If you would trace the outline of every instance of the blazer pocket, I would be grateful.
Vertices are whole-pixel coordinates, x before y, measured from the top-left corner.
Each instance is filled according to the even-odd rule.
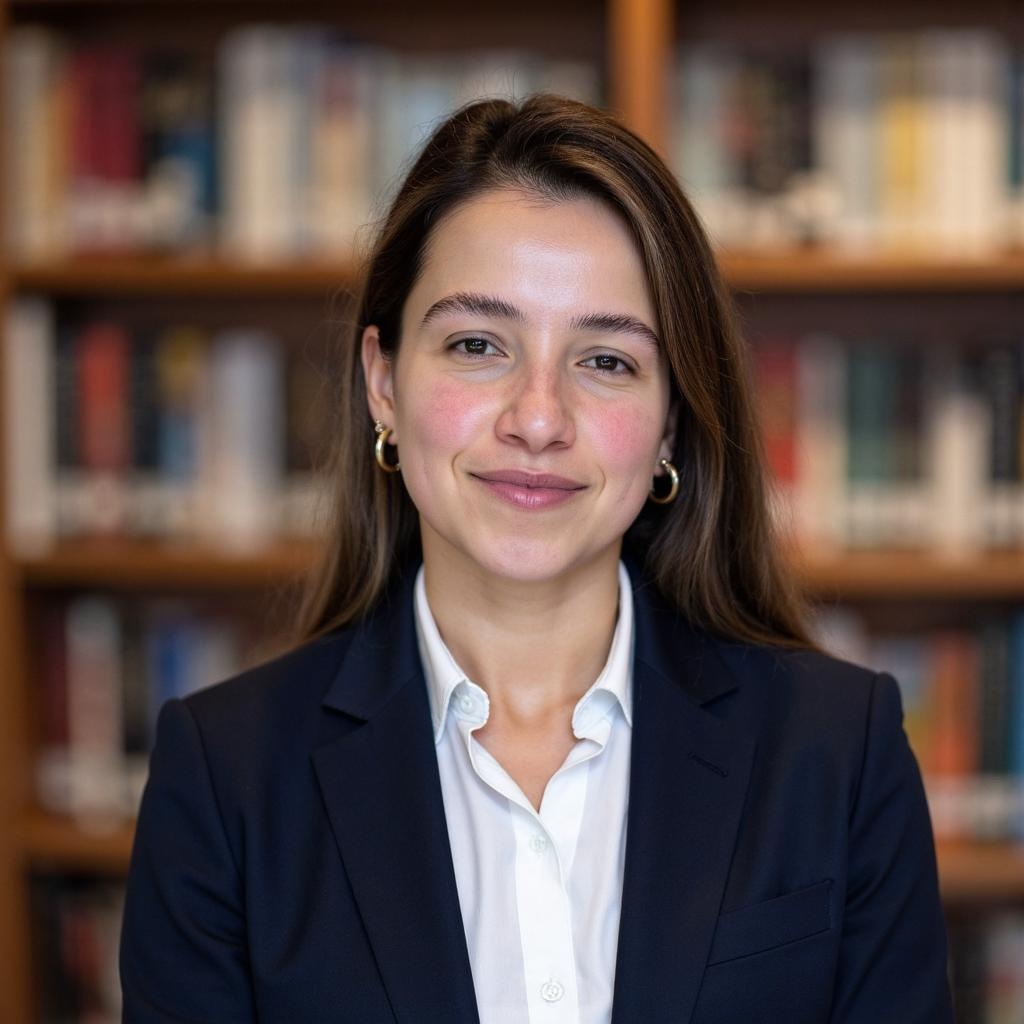
[[[826,879],[812,885],[769,900],[720,915],[714,935],[707,966],[769,950],[828,930],[831,925],[831,879]]]

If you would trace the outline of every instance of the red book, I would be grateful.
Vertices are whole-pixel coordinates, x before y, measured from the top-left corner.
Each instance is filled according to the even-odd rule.
[[[99,93],[100,54],[93,48],[83,47],[74,52],[69,62],[68,85],[70,130],[71,134],[71,174],[73,182],[96,181],[102,177],[103,143],[98,119],[100,110]]]
[[[40,731],[39,740],[41,748],[66,748],[69,742],[67,676],[65,632],[65,614],[62,606],[47,608],[41,627],[40,706]]]
[[[129,466],[131,445],[128,417],[130,340],[124,328],[117,324],[98,322],[84,329],[75,339],[75,353],[77,368],[79,450],[83,468],[87,470],[121,472]]]
[[[797,364],[795,343],[790,339],[765,339],[754,342],[754,385],[765,454],[775,479],[787,490],[796,482],[796,390]]]
[[[142,177],[140,102],[141,79],[140,58],[137,52],[125,46],[105,50],[100,78],[100,95],[103,143],[103,176],[107,181],[121,183],[140,182]]]
[[[979,765],[978,735],[978,677],[977,654],[972,637],[959,631],[945,631],[936,635],[934,640],[932,689],[933,721],[927,771],[937,776],[965,777],[977,772]]]

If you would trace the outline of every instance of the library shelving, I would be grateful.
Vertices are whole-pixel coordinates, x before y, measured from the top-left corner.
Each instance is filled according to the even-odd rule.
[[[48,976],[30,922],[30,878],[35,870],[57,875],[122,876],[133,833],[129,822],[102,833],[73,826],[68,819],[39,811],[34,793],[33,704],[29,626],[34,611],[72,592],[202,593],[278,591],[311,563],[315,553],[312,543],[284,542],[255,554],[231,555],[212,547],[129,542],[68,541],[41,555],[19,558],[6,542],[0,547],[0,650],[4,651],[0,687],[0,992],[0,1020],[16,1023],[38,1019],[43,1007],[33,980]],[[0,44],[6,44],[17,27],[39,25],[55,36],[132,44],[181,46],[208,58],[224,35],[243,23],[290,25],[318,21],[378,44],[418,53],[476,46],[540,48],[591,62],[600,72],[607,102],[655,143],[665,115],[657,104],[669,56],[668,7],[659,0],[615,0],[605,7],[586,2],[564,5],[555,23],[543,4],[486,12],[459,0],[432,7],[429,17],[405,3],[337,6],[324,3],[206,3],[182,20],[180,6],[172,3],[40,2],[13,0],[0,4]],[[351,263],[337,254],[270,260],[257,265],[205,249],[187,254],[47,254],[44,259],[14,255],[6,244],[0,259],[0,306],[26,294],[70,304],[91,303],[105,314],[125,301],[184,308],[181,303],[220,304],[223,321],[241,303],[305,305],[307,323],[330,315],[336,294],[352,282]],[[7,124],[3,149],[9,153],[17,141]],[[14,485],[0,464],[0,494]]]
[[[887,292],[969,290],[974,292],[1024,290],[1024,252],[957,259],[946,254],[905,253],[870,256],[817,248],[795,248],[769,252],[732,250],[720,253],[720,262],[725,278],[735,290],[777,293],[883,291]],[[353,266],[339,261],[299,261],[271,266],[246,266],[209,258],[143,257],[95,259],[88,262],[60,261],[14,266],[8,270],[9,287],[14,291],[76,296],[149,294],[155,291],[169,295],[231,295],[266,294],[322,296],[353,280]]]
[[[458,0],[431,9],[429,20],[403,1],[339,9],[325,3],[210,3],[181,20],[179,4],[98,0],[10,0],[0,4],[0,45],[15,27],[38,24],[57,35],[134,44],[169,41],[209,57],[224,34],[243,23],[293,24],[314,19],[385,45],[425,52],[452,46],[539,46],[597,66],[603,102],[671,159],[676,122],[674,68],[679,42],[711,41],[740,46],[804,45],[825,31],[912,32],[934,20],[960,29],[978,24],[993,28],[1021,50],[1024,36],[1008,5],[984,2],[970,13],[902,0],[884,12],[790,2],[771,15],[755,5],[672,4],[669,0],[572,0],[554,27],[548,7],[530,2],[514,14],[480,11]],[[255,552],[232,554],[212,544],[63,537],[46,551],[28,554],[12,549],[4,527],[0,562],[0,1021],[39,1020],[39,1002],[31,979],[46,975],[33,934],[30,895],[32,877],[93,875],[106,879],[124,876],[132,840],[131,819],[91,829],[40,806],[35,783],[39,711],[32,638],[41,614],[73,595],[101,592],[126,601],[165,594],[233,599],[278,593],[295,583],[318,556],[314,540],[277,540]],[[889,308],[900,323],[919,323],[939,334],[949,320],[968,324],[977,309],[997,309],[981,317],[987,326],[1015,313],[1018,340],[1024,320],[1024,246],[973,251],[907,245],[858,247],[785,241],[746,248],[733,242],[720,248],[721,264],[753,333],[761,322],[842,330],[873,308]],[[51,253],[21,257],[7,248],[0,252],[0,314],[23,296],[39,296],[75,313],[111,315],[152,306],[162,317],[180,309],[223,322],[240,303],[301,310],[310,324],[353,282],[354,263],[341,252],[242,259],[205,244],[183,253]],[[1024,546],[944,556],[927,551],[878,549],[793,552],[795,570],[808,590],[827,604],[885,602],[928,620],[933,604],[1024,606]],[[943,898],[951,909],[1024,906],[1024,846],[1001,840],[965,839],[938,843]],[[15,485],[4,463],[6,418],[0,414],[0,499]],[[9,124],[3,134],[5,155],[13,144]],[[0,397],[7,372],[0,347]],[[0,500],[0,527],[8,505]]]

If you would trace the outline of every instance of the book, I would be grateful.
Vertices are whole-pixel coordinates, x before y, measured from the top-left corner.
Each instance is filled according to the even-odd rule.
[[[52,399],[57,387],[54,339],[54,316],[52,306],[42,299],[25,297],[8,304],[2,340],[5,370],[3,391],[5,458],[7,476],[5,516],[8,542],[11,548],[24,554],[37,554],[46,550],[57,530],[57,500],[53,468],[57,442],[57,430]]]

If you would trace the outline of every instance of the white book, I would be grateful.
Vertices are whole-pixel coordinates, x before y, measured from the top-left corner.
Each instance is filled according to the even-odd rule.
[[[963,232],[961,208],[964,200],[966,167],[970,156],[964,150],[962,128],[964,100],[959,45],[960,35],[957,31],[934,29],[921,33],[920,42],[922,86],[926,96],[920,141],[923,172],[922,187],[922,204],[925,214],[919,228],[920,243],[934,253],[955,253]]]
[[[724,47],[708,44],[681,47],[677,56],[672,85],[673,112],[669,153],[669,162],[685,193],[697,209],[710,235],[719,246],[742,245],[745,241],[747,204],[740,185],[740,171],[733,149],[727,144],[726,133],[734,113],[732,109],[740,66],[738,54]]]
[[[400,124],[401,135],[398,140],[398,147],[402,154],[400,164],[406,170],[410,169],[427,139],[463,100],[460,90],[460,80],[470,66],[471,57],[457,57],[432,54],[428,56],[408,56],[403,60],[402,69],[403,114]],[[475,95],[466,99],[479,98]]]
[[[972,256],[983,257],[1006,244],[1009,239],[1004,206],[1006,168],[1009,162],[1008,141],[1004,118],[1008,102],[1007,92],[1009,53],[1006,41],[994,32],[979,30],[961,33],[961,51],[965,67],[966,91],[963,148],[967,158],[966,199],[963,252]]]
[[[121,618],[113,603],[103,598],[89,596],[70,601],[67,611],[67,694],[70,774],[69,781],[70,812],[86,827],[104,827],[121,816],[125,803],[124,789],[126,784],[123,755]]]
[[[362,48],[333,46],[317,52],[313,88],[310,184],[305,206],[311,247],[320,252],[348,256],[364,242],[363,229],[369,225],[373,202],[373,172],[372,69],[376,59],[373,52]]]
[[[373,70],[373,88],[371,96],[371,119],[373,126],[371,164],[374,185],[373,198],[374,213],[379,216],[384,214],[400,185],[408,149],[407,134],[404,128],[404,59],[394,50],[381,49],[376,52]]]
[[[927,390],[926,441],[931,484],[932,514],[930,523],[932,544],[938,555],[954,558],[974,557],[984,545],[984,523],[983,506],[986,496],[988,455],[991,445],[991,415],[980,397],[965,386],[957,365],[957,355],[952,349],[935,347],[929,369],[930,385]]]
[[[373,103],[376,137],[374,151],[374,179],[379,184],[374,203],[385,204],[391,200],[414,163],[427,137],[459,103],[459,75],[465,68],[465,59],[385,54],[380,63]]]
[[[826,333],[803,336],[797,343],[796,448],[797,462],[795,504],[797,531],[801,546],[816,552],[825,552],[839,548],[842,542],[842,513],[846,491],[845,347],[840,339]]]
[[[4,379],[4,429],[6,465],[6,513],[8,540],[11,550],[21,555],[39,554],[49,548],[57,536],[55,336],[54,313],[51,303],[39,298],[27,297],[14,300],[8,307],[3,339]]]
[[[870,250],[878,243],[880,191],[880,103],[879,46],[875,40],[865,36],[846,35],[827,38],[819,45],[814,54],[814,91],[813,118],[814,162],[837,198],[832,243],[856,250]]]
[[[204,497],[199,529],[213,542],[233,550],[254,550],[266,544],[276,532],[278,502],[283,480],[284,458],[284,384],[280,344],[265,331],[240,329],[221,332],[214,338],[206,409],[203,414],[205,437],[202,450],[200,472]]]
[[[224,197],[222,246],[234,257],[260,263],[286,258],[294,248],[297,198],[294,182],[295,139],[301,120],[294,79],[296,38],[285,28],[253,24],[232,32],[221,49],[219,70],[223,102],[219,123],[222,139],[221,193]]]

